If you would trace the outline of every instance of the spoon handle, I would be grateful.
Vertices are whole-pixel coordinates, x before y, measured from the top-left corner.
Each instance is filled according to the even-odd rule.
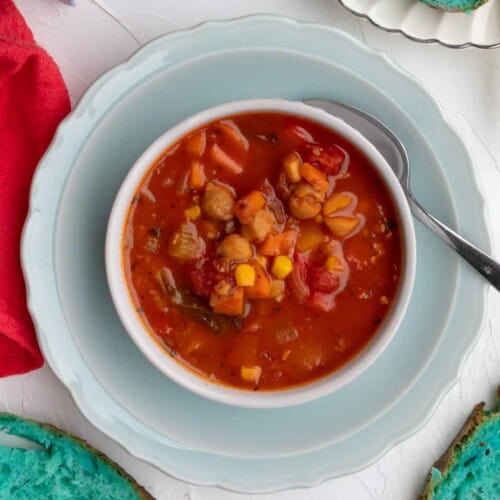
[[[435,233],[446,243],[462,257],[497,289],[500,291],[500,263],[496,261],[459,235],[428,212],[410,194],[409,199],[411,208],[414,215],[418,220]]]

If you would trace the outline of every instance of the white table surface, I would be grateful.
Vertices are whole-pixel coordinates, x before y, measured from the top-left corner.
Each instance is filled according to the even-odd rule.
[[[455,51],[437,46],[420,45],[397,35],[387,34],[351,16],[332,0],[80,0],[77,8],[67,7],[56,0],[16,0],[17,4],[31,27],[37,40],[57,61],[68,86],[72,101],[76,103],[94,79],[133,53],[140,45],[161,34],[193,25],[208,19],[233,17],[255,13],[270,12],[300,19],[327,23],[349,32],[369,45],[382,51],[412,74],[417,76],[441,102],[475,158],[478,175],[489,205],[489,222],[494,241],[496,258],[500,255],[500,50],[484,51],[475,50]],[[272,500],[299,499],[394,499],[401,500],[417,498],[429,467],[442,452],[461,425],[474,404],[481,400],[492,401],[496,387],[500,384],[500,295],[490,290],[488,316],[479,341],[466,361],[459,381],[443,400],[437,411],[422,430],[361,472],[332,480],[311,489],[286,491],[259,497]],[[67,390],[46,366],[27,375],[0,379],[0,409],[50,422],[87,440],[119,463],[159,499],[208,500],[228,500],[242,496],[215,488],[192,486],[177,480],[132,457],[119,446],[95,430],[78,412]]]

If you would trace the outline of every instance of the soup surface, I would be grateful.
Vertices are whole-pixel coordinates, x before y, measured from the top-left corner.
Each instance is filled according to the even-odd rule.
[[[401,262],[400,236],[394,207],[388,191],[369,161],[348,142],[325,127],[297,117],[273,113],[242,114],[216,121],[185,136],[161,155],[137,188],[124,229],[123,254],[126,279],[138,313],[168,354],[201,375],[219,383],[251,390],[275,390],[303,384],[337,370],[359,352],[374,335],[392,304],[399,279]]]

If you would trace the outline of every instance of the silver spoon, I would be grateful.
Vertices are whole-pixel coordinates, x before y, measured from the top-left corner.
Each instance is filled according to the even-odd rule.
[[[382,154],[397,176],[405,193],[413,214],[420,222],[435,233],[493,285],[500,292],[500,264],[433,216],[418,203],[411,191],[410,182],[410,166],[409,159],[404,146],[395,134],[376,118],[357,108],[330,100],[312,99],[304,101],[308,105],[322,109],[329,113],[342,119],[366,137]]]

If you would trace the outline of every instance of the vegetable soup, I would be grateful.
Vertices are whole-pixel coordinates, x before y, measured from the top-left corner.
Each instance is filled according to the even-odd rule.
[[[124,230],[123,255],[126,278],[135,308],[153,336],[171,356],[200,375],[218,383],[249,390],[280,390],[307,383],[338,370],[361,350],[376,333],[395,297],[401,270],[401,239],[394,205],[386,186],[370,162],[350,143],[326,127],[304,119],[280,113],[261,112],[238,115],[215,121],[195,130],[164,151],[141,182],[132,201]]]

